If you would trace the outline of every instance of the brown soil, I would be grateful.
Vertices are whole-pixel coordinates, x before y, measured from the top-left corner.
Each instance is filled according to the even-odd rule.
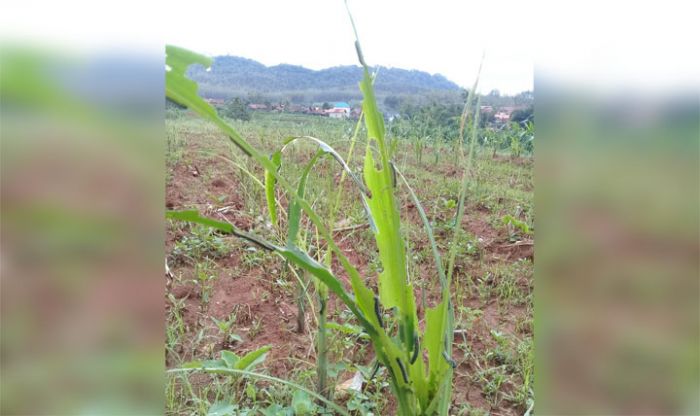
[[[197,351],[192,351],[192,355],[210,355],[186,358],[212,358],[218,356],[218,351],[226,348],[241,355],[265,345],[271,345],[272,349],[264,365],[270,374],[283,378],[300,365],[298,360],[314,362],[313,336],[296,332],[296,300],[273,283],[281,268],[281,263],[273,271],[267,266],[246,267],[241,263],[242,249],[236,249],[231,255],[216,260],[217,277],[213,281],[206,310],[201,310],[202,300],[201,288],[192,282],[194,273],[191,266],[185,264],[169,265],[177,278],[169,286],[169,292],[176,299],[184,302],[182,314],[188,336],[193,338],[202,327],[215,342]],[[467,402],[477,407],[493,410],[494,414],[507,415],[522,414],[523,410],[504,400],[494,410],[475,375],[479,369],[473,357],[484,357],[487,351],[496,345],[490,334],[492,330],[516,335],[516,322],[529,314],[525,307],[499,304],[498,300],[494,298],[483,301],[475,292],[463,301],[463,305],[483,312],[471,329],[455,335],[454,359],[459,363],[455,373],[453,403],[457,405]],[[172,177],[167,186],[166,203],[167,209],[182,209],[194,207],[231,222],[243,230],[249,230],[255,221],[245,213],[244,202],[235,182],[221,173],[228,171],[215,161],[198,160],[196,166],[182,162],[171,169]],[[491,263],[510,262],[520,258],[534,259],[534,246],[526,242],[521,244],[509,242],[503,231],[495,229],[488,223],[489,209],[482,205],[471,205],[463,221],[464,229],[481,241],[483,257],[458,259],[457,272],[464,276],[482,276],[486,267]],[[369,274],[369,254],[363,250],[362,234],[370,231],[361,228],[338,238],[340,248],[372,287],[377,280]],[[230,343],[221,336],[210,318],[226,319],[233,314],[235,318],[234,332],[242,338],[243,342]],[[408,199],[403,200],[402,218],[423,226],[413,203]],[[214,212],[208,201],[208,194],[228,195],[222,205],[227,208],[221,212]],[[184,232],[169,227],[166,239],[166,249],[169,254]],[[436,276],[434,263],[430,260],[418,266],[422,276]],[[427,293],[428,304],[433,304],[440,299],[436,283]],[[328,308],[331,314],[343,306],[333,296]],[[457,345],[463,341],[471,347],[471,354],[467,358]],[[455,176],[459,173],[453,169],[440,174]],[[349,278],[343,273],[339,273],[349,289]],[[313,320],[307,310],[307,324],[313,327]],[[217,177],[206,179],[209,172],[219,172]],[[338,261],[334,258],[334,270],[340,270]],[[419,249],[428,244],[427,240],[417,244]],[[169,356],[166,361],[169,367],[174,364]],[[174,306],[168,300],[167,307],[168,311]]]

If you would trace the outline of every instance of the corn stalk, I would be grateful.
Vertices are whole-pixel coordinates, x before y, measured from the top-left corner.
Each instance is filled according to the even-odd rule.
[[[173,46],[166,46],[166,96],[189,108],[218,126],[241,151],[261,165],[266,171],[266,185],[273,190],[267,193],[271,217],[276,221],[276,203],[273,187],[278,186],[288,194],[291,200],[288,210],[288,236],[285,246],[272,243],[238,229],[234,225],[200,216],[196,211],[167,212],[169,218],[203,224],[244,239],[273,252],[314,276],[325,290],[333,292],[348,307],[370,338],[377,359],[388,371],[389,383],[398,403],[398,414],[403,416],[430,415],[447,415],[450,403],[452,371],[455,364],[451,357],[453,330],[453,312],[449,292],[455,252],[451,253],[447,277],[427,218],[414,192],[409,188],[428,233],[441,284],[442,301],[425,313],[425,330],[420,333],[413,284],[407,270],[405,243],[401,235],[401,223],[395,192],[398,177],[408,184],[392,162],[386,140],[383,117],[378,110],[370,74],[357,39],[355,46],[364,74],[360,87],[364,98],[362,105],[368,141],[365,151],[363,172],[364,182],[355,176],[341,157],[323,141],[310,137],[293,137],[284,141],[286,146],[299,139],[311,140],[318,145],[318,152],[306,166],[296,190],[280,173],[281,150],[269,158],[256,149],[216,114],[215,110],[197,95],[197,84],[186,78],[185,71],[190,64],[210,65],[210,60],[202,55]],[[332,231],[304,198],[304,188],[309,172],[320,157],[328,154],[337,161],[359,190],[377,246],[382,269],[378,276],[378,296],[365,284],[359,273],[333,240]],[[350,279],[352,291],[348,291],[328,266],[329,259],[323,265],[300,248],[297,237],[302,213],[306,215]],[[389,330],[383,319],[383,310],[388,310],[398,325],[398,331]],[[462,216],[464,198],[462,194],[457,218]],[[325,315],[322,303],[319,314]],[[325,367],[319,374],[320,379],[325,373]],[[319,328],[326,327],[319,319]],[[469,165],[473,154],[473,139]]]

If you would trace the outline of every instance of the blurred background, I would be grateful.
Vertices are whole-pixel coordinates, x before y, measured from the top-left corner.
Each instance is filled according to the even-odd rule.
[[[54,49],[41,49],[34,45],[5,43],[2,48],[1,120],[2,130],[2,245],[0,253],[2,265],[2,414],[159,414],[162,410],[163,285],[160,276],[163,272],[163,90],[162,61],[153,56],[137,56],[106,51],[85,55]]]
[[[697,33],[688,2],[672,2],[667,4],[618,2],[604,4],[596,1],[570,5],[550,4],[539,12],[541,29],[536,40],[535,98],[536,146],[535,191],[537,236],[535,272],[536,413],[552,415],[700,415],[700,309],[699,305],[700,129],[700,67],[697,54],[687,54]]]
[[[538,407],[550,414],[698,415],[699,345],[698,281],[699,179],[698,168],[698,96],[688,93],[650,95],[632,91],[617,94],[597,95],[536,77],[537,160],[536,165],[536,224],[538,228],[535,301],[536,379]]]
[[[631,2],[537,2],[521,27],[533,41],[520,46],[536,55],[535,79],[536,163],[536,372],[535,413],[542,415],[700,415],[700,258],[700,95],[696,21],[689,2],[643,5]],[[221,6],[203,3],[169,21],[166,6],[128,2],[100,5],[83,2],[61,2],[59,6],[29,0],[17,5],[3,5],[0,20],[1,306],[1,413],[11,415],[66,414],[159,414],[163,412],[164,230],[163,57],[164,33],[186,32],[187,18],[202,18]],[[500,5],[479,18],[498,20],[498,13],[508,13],[508,4]],[[231,15],[241,19],[245,10],[229,5]],[[263,22],[265,16],[245,16]]]

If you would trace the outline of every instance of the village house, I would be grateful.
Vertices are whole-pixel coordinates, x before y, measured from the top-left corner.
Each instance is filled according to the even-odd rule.
[[[502,111],[498,111],[494,116],[495,120],[499,122],[505,122],[509,121],[510,117],[510,115],[508,112]]]
[[[268,108],[269,107],[265,104],[260,104],[252,103],[248,105],[248,108],[252,110],[267,110]]]
[[[495,113],[494,117],[497,122],[502,122],[504,123],[509,121],[514,111],[523,109],[525,107],[519,106],[505,106],[500,108],[499,108],[497,112]]]
[[[342,108],[335,108],[327,110],[326,109],[326,114],[331,118],[337,118],[341,119],[350,117],[349,116],[349,112]]]
[[[349,104],[345,102],[335,102],[329,104],[333,107],[324,111],[329,117],[334,118],[348,118],[351,112],[351,108]]]

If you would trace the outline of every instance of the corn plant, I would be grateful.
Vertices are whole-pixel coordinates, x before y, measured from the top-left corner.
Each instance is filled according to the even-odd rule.
[[[425,139],[421,136],[416,136],[412,138],[412,142],[414,147],[415,156],[418,164],[420,167],[422,164],[422,158],[423,152],[425,145]]]
[[[520,135],[518,131],[512,131],[510,137],[510,147],[511,157],[514,158],[520,157],[522,149],[521,143],[521,139]],[[513,130],[517,130],[514,127]]]
[[[523,150],[531,154],[533,153],[534,147],[533,143],[535,134],[534,129],[534,122],[530,120],[530,121],[520,123],[521,128],[520,131],[520,140],[522,144]]]
[[[218,126],[237,147],[265,169],[268,204],[272,221],[277,222],[278,203],[274,196],[274,188],[279,187],[289,195],[286,245],[275,244],[238,229],[234,225],[201,216],[197,211],[167,212],[168,217],[202,224],[247,240],[282,257],[313,276],[324,290],[338,296],[355,317],[371,341],[377,361],[387,369],[389,383],[397,401],[399,415],[447,415],[451,399],[453,369],[455,364],[451,357],[454,315],[449,294],[457,244],[453,244],[446,274],[428,220],[420,202],[404,177],[391,160],[386,138],[383,118],[378,109],[369,69],[363,57],[360,42],[356,39],[355,46],[364,74],[360,86],[363,97],[362,107],[368,138],[364,156],[363,180],[355,175],[341,156],[325,142],[309,136],[297,136],[286,139],[281,149],[268,157],[251,145],[235,130],[217,115],[216,111],[197,95],[197,84],[185,77],[185,71],[190,64],[198,63],[208,67],[211,59],[190,51],[173,46],[166,46],[166,95],[172,100],[189,108]],[[323,156],[330,156],[338,162],[357,188],[375,239],[382,268],[378,275],[378,295],[367,286],[357,270],[334,241],[331,226],[319,216],[305,198],[306,181],[315,164]],[[400,181],[406,185],[424,223],[438,271],[442,298],[439,303],[425,312],[425,329],[420,331],[412,278],[408,275],[406,245],[401,234],[401,222],[395,193]],[[350,279],[351,291],[347,290],[330,266],[329,255],[324,263],[315,259],[301,247],[298,239],[302,214],[306,215]],[[302,176],[296,188],[279,172],[284,150],[297,141],[309,141],[318,146],[318,151],[302,170]],[[461,224],[465,192],[460,196],[456,224]],[[397,329],[384,323],[383,311],[389,311]],[[466,190],[469,172],[465,172],[462,190]],[[472,138],[469,163],[473,154],[475,133]]]

